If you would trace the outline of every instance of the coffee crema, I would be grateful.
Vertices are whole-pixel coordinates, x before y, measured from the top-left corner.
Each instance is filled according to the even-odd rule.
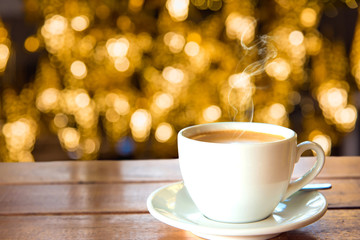
[[[247,142],[251,143],[272,142],[282,140],[286,138],[284,136],[266,133],[249,131],[247,130],[219,130],[217,131],[211,131],[193,135],[189,138],[196,140],[205,142],[222,143],[234,143]]]

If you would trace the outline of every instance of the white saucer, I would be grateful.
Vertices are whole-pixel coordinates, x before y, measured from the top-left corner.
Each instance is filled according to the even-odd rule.
[[[324,215],[327,209],[327,202],[324,196],[316,191],[300,191],[279,204],[271,216],[266,219],[257,222],[249,223],[222,223],[211,220],[203,216],[199,211],[191,199],[185,187],[182,182],[178,182],[163,187],[153,192],[147,199],[147,207],[151,215],[157,219],[169,225],[185,230],[189,231],[202,238],[215,240],[234,239],[249,239],[253,240],[268,239],[276,236],[283,232],[289,231],[306,226],[316,221]]]

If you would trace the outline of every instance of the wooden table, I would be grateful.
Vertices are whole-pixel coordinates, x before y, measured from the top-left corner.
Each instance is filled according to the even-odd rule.
[[[0,240],[55,239],[107,239],[128,240],[141,239],[200,239],[191,233],[169,226],[153,218],[148,212],[146,206],[146,199],[151,192],[164,185],[181,180],[178,164],[178,160],[133,160],[129,161],[111,161],[71,162],[67,161],[30,163],[0,163]],[[314,182],[330,182],[334,187],[330,190],[322,191],[329,203],[327,213],[318,221],[303,228],[282,234],[274,239],[360,239],[360,157],[328,157],[324,169]],[[303,157],[295,170],[295,175],[299,175],[309,167],[314,159],[310,157]]]

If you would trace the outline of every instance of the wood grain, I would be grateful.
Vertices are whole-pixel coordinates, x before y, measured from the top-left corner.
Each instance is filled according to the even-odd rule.
[[[163,183],[116,183],[106,184],[102,183],[90,184],[72,184],[18,185],[0,185],[0,215],[7,215],[22,214],[26,215],[33,214],[64,214],[71,213],[75,214],[88,213],[140,213],[147,212],[146,200],[150,193],[159,188],[170,183],[165,182]],[[334,187],[330,190],[321,191],[327,199],[330,208],[355,208],[360,206],[360,179],[335,179],[330,181]],[[328,180],[321,179],[314,182],[328,182]]]
[[[115,240],[155,240],[176,239],[180,240],[185,239],[200,239],[191,233],[167,225],[157,220],[148,214],[130,214],[122,215],[101,214],[97,215],[77,215],[55,216],[0,216],[0,235],[2,240],[24,239],[29,240],[86,240],[100,239]],[[314,223],[303,228],[284,233],[273,239],[280,240],[288,239],[295,240],[333,239],[356,239],[360,234],[360,217],[359,219],[360,210],[333,210],[327,212],[321,219]]]
[[[274,239],[281,240],[289,239],[293,240],[320,239],[359,239],[360,233],[360,217],[359,219],[360,210],[359,209],[355,210],[328,210],[324,216],[321,219],[314,223],[305,227],[292,231],[285,233]]]
[[[122,184],[117,183],[113,184],[87,184],[37,185],[4,185],[0,186],[0,215],[23,214],[27,215],[32,214],[36,215],[43,214],[74,214],[85,213],[89,214],[94,213],[120,213],[143,212],[147,212],[146,204],[146,200],[150,193],[160,187],[164,186],[164,183],[138,183]]]
[[[27,240],[86,239],[132,239],[200,239],[191,233],[169,226],[153,218],[147,211],[146,200],[150,193],[158,188],[170,183],[181,180],[178,161],[174,159],[168,160],[101,161],[87,162],[56,162],[34,163],[0,163],[0,240],[23,239]],[[327,213],[318,221],[306,227],[282,234],[275,239],[279,240],[294,239],[312,240],[317,239],[359,239],[360,229],[360,157],[328,157],[324,168],[320,174],[314,182],[329,182],[334,186],[331,190],[322,191],[329,204]],[[299,176],[311,168],[314,157],[302,157],[296,167],[294,177]]]
[[[161,182],[168,181],[170,182],[182,180],[179,167],[178,160],[174,159],[167,160],[142,160],[120,161],[62,161],[48,162],[26,163],[0,163],[0,185],[9,184],[41,184],[46,183],[50,184],[57,183],[101,183],[108,182],[112,183],[117,182]],[[360,178],[360,157],[327,157],[325,165],[318,178]],[[311,168],[314,157],[302,157],[299,161],[295,168],[294,177],[299,176]]]
[[[14,184],[69,183],[73,183],[130,182],[159,181],[176,181],[181,179],[178,162],[175,158],[171,160],[142,160],[120,161],[61,161],[47,162],[25,163],[0,163],[0,184]]]

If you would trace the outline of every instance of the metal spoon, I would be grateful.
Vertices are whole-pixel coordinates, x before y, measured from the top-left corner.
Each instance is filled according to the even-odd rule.
[[[301,189],[301,190],[305,191],[320,190],[325,190],[333,188],[331,187],[333,186],[329,183],[311,183],[313,184],[308,184]]]

